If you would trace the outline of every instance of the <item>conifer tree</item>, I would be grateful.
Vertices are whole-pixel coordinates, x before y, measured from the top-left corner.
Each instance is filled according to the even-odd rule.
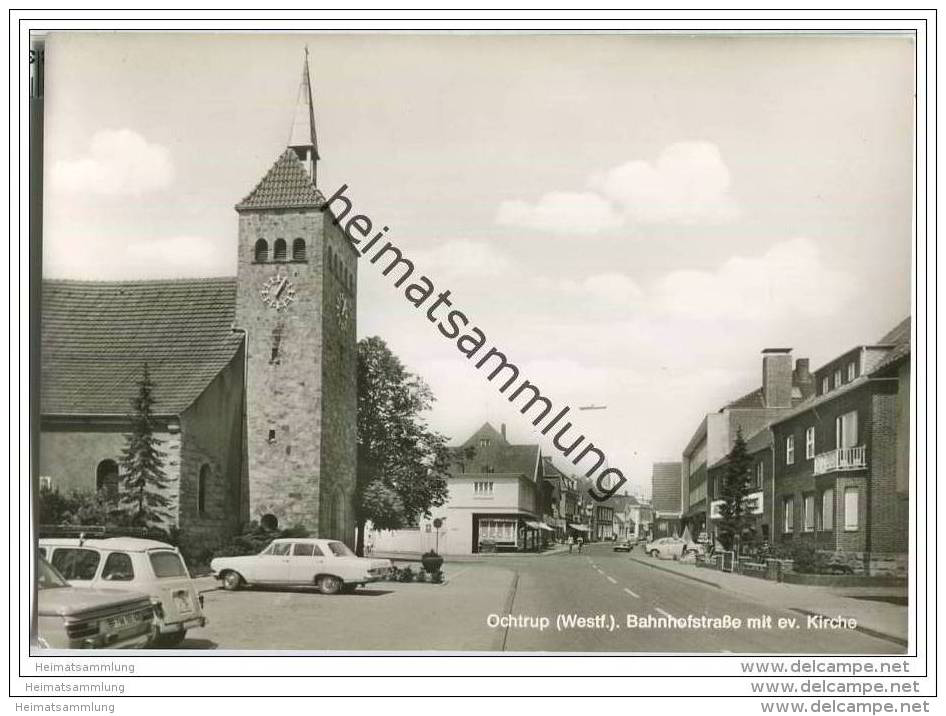
[[[725,549],[730,550],[750,527],[753,521],[747,505],[746,498],[750,491],[749,479],[752,460],[747,451],[747,447],[740,428],[737,433],[733,446],[728,456],[721,491],[717,497],[722,501],[718,526],[719,539]]]
[[[121,461],[121,486],[119,498],[120,507],[126,511],[132,525],[150,528],[162,528],[171,518],[167,510],[171,503],[164,493],[168,486],[168,480],[164,469],[162,452],[158,449],[162,441],[154,436],[156,426],[153,414],[154,397],[153,393],[154,385],[150,377],[148,364],[144,363],[142,379],[137,381],[138,392],[131,401],[133,412],[131,416],[132,430],[126,437],[126,442]]]

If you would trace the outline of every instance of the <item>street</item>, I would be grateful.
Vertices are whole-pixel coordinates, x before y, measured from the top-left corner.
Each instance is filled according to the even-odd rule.
[[[189,649],[406,650],[490,651],[766,653],[904,653],[902,645],[846,628],[812,625],[805,614],[757,601],[650,567],[625,553],[614,553],[608,544],[587,545],[583,553],[506,557],[446,565],[447,585],[379,582],[350,595],[324,596],[312,590],[278,590],[212,591],[205,594],[208,627],[191,632],[181,648]],[[690,620],[683,626],[672,625],[671,618]],[[647,627],[634,628],[630,621]]]

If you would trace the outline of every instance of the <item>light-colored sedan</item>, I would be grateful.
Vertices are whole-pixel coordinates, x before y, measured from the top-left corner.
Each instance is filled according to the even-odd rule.
[[[233,591],[245,585],[294,586],[315,586],[324,594],[353,591],[360,585],[384,579],[392,569],[391,560],[359,558],[342,542],[335,540],[304,538],[281,538],[275,540],[257,555],[222,557],[212,560],[211,569],[215,577],[221,580],[225,589]]]
[[[701,544],[692,542],[688,542],[680,538],[670,537],[665,537],[654,540],[646,544],[644,548],[646,553],[652,557],[663,559],[679,559],[690,553],[694,554],[702,554],[705,550]]]

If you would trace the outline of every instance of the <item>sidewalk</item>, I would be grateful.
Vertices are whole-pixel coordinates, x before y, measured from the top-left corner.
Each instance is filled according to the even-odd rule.
[[[551,549],[540,552],[507,552],[481,553],[466,555],[442,555],[446,563],[452,563],[475,562],[487,560],[499,560],[517,557],[544,557],[569,551],[567,545],[557,545]],[[374,551],[367,557],[404,562],[420,562],[422,553],[418,552],[396,552]]]
[[[631,552],[631,558],[648,567],[667,572],[758,601],[805,614],[851,618],[857,621],[859,631],[907,646],[908,631],[908,607],[877,601],[856,600],[852,595],[893,596],[903,595],[905,588],[896,587],[833,588],[781,583],[699,567],[695,565],[667,560],[660,560]]]

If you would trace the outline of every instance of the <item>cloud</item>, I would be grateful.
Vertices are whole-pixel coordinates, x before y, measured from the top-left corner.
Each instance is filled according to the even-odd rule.
[[[635,281],[626,275],[614,271],[600,274],[590,275],[580,280],[570,279],[553,280],[546,277],[535,277],[534,283],[544,296],[548,297],[550,293],[564,295],[571,299],[578,297],[584,300],[592,299],[602,304],[627,307],[640,301],[645,293]]]
[[[123,264],[125,274],[145,278],[166,278],[234,275],[236,258],[231,241],[222,242],[196,236],[177,236],[167,238],[129,242],[125,247]]]
[[[621,225],[621,220],[608,202],[596,193],[552,192],[544,196],[534,205],[521,200],[505,201],[500,204],[497,214],[497,220],[499,224],[564,234],[592,234]]]
[[[53,187],[65,192],[114,196],[138,195],[169,186],[175,174],[169,151],[161,145],[150,143],[137,133],[128,129],[97,131],[92,137],[87,154],[76,159],[55,161],[51,169],[51,182]]]
[[[433,280],[464,278],[494,278],[504,274],[511,268],[511,262],[507,256],[488,242],[462,239],[444,241],[435,247],[412,252],[410,257],[415,263],[419,271],[426,273]]]
[[[856,281],[852,275],[825,263],[816,244],[808,238],[795,238],[775,245],[759,257],[733,256],[713,271],[680,270],[671,272],[658,281],[654,290],[655,307],[661,312],[684,316],[691,319],[776,320],[786,317],[822,317],[834,314],[855,293]]]
[[[501,202],[495,219],[500,224],[556,233],[591,235],[629,223],[641,225],[688,225],[702,223],[716,224],[733,220],[740,215],[739,207],[730,192],[730,173],[718,148],[709,141],[672,143],[662,151],[655,161],[632,160],[603,173],[592,176],[587,181],[590,191],[578,192],[556,191],[545,194],[534,204],[519,199]]]
[[[645,224],[685,224],[726,222],[739,216],[739,210],[730,193],[730,174],[718,148],[710,142],[684,142],[667,146],[653,163],[639,160],[630,161],[592,180],[592,185],[621,208],[629,221]]]

